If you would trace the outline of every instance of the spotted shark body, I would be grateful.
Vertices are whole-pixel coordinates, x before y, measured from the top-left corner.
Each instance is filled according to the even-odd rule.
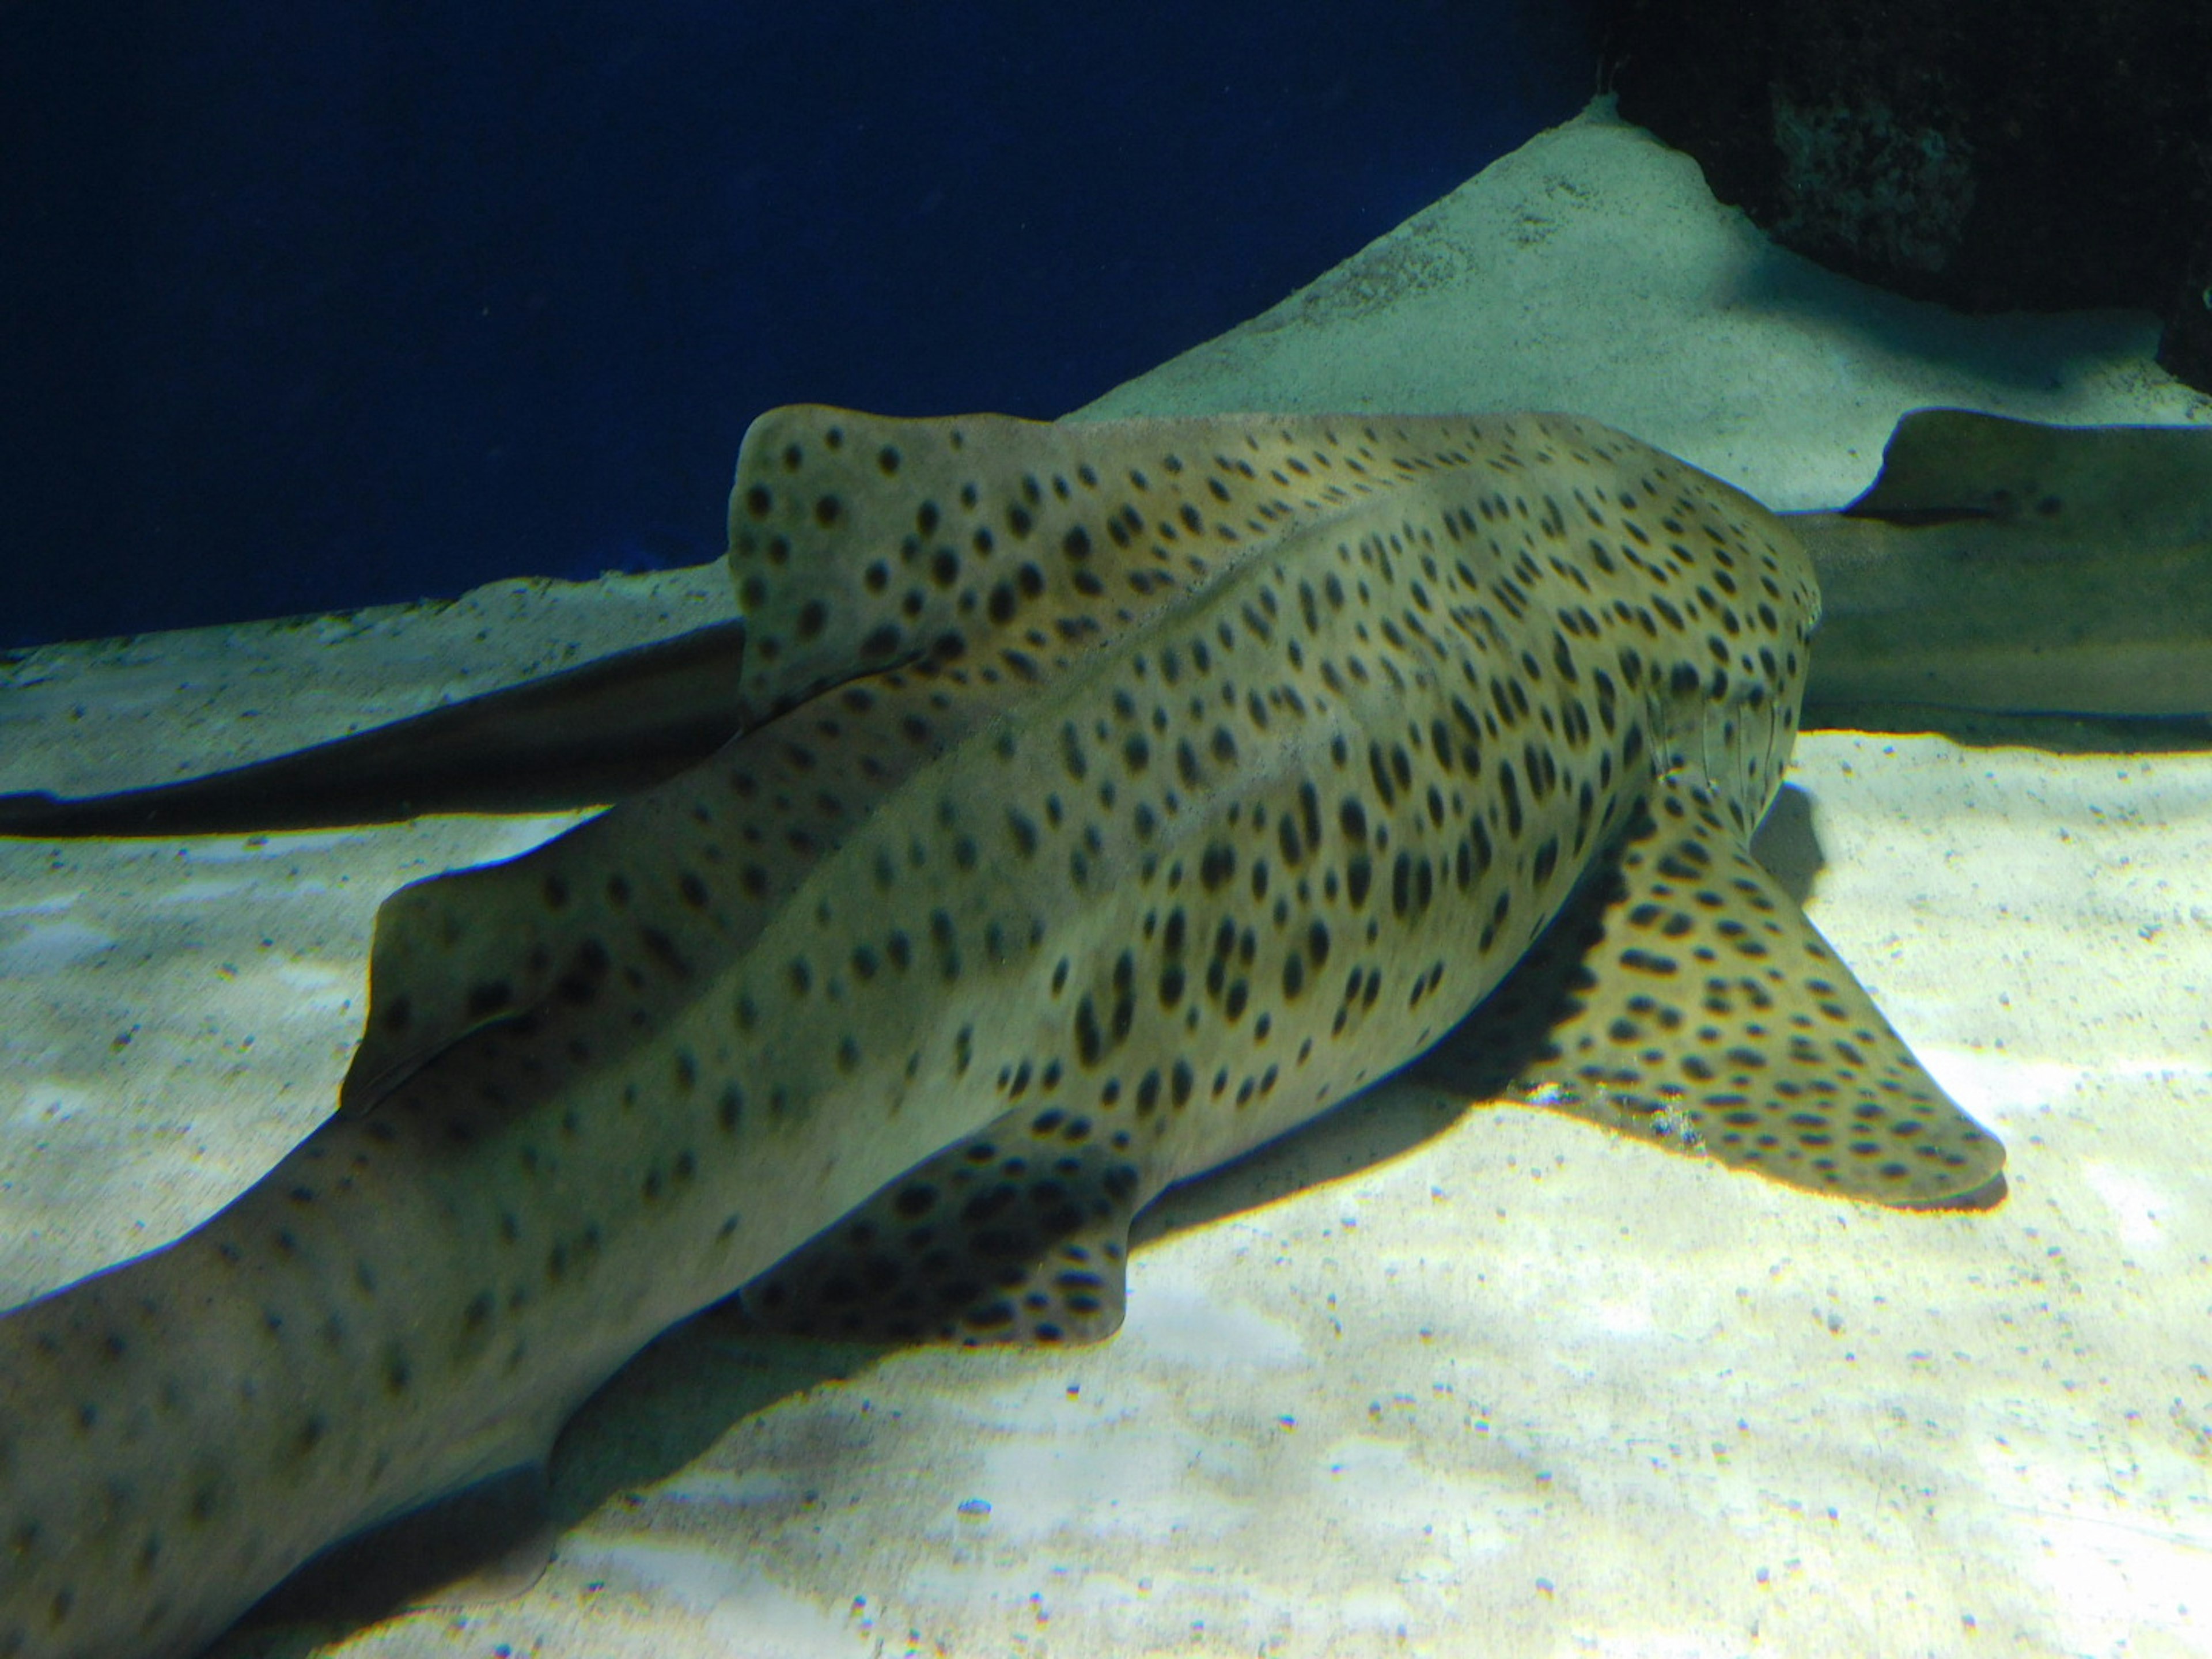
[[[1054,427],[987,416],[916,422],[798,408],[764,416],[748,437],[732,503],[731,562],[746,618],[743,733],[708,762],[519,860],[404,889],[379,915],[368,1024],[335,1115],[243,1196],[177,1243],[0,1318],[0,1656],[191,1653],[321,1546],[497,1472],[538,1462],[581,1400],[665,1327],[735,1290],[770,1321],[830,1334],[1086,1340],[1119,1324],[1127,1220],[1158,1191],[1284,1133],[1411,1061],[1440,1087],[1531,1098],[1823,1191],[1917,1206],[2000,1191],[2002,1150],[1947,1101],[1744,845],[1787,763],[1819,602],[1808,558],[1780,521],[1737,491],[1613,431],[1571,418],[1236,418]],[[1465,1017],[1516,994],[1539,1038],[1522,1047]]]

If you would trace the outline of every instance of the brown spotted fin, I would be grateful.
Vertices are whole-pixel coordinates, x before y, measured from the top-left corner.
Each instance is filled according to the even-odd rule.
[[[1565,1112],[1627,1136],[1826,1194],[1907,1208],[1990,1208],[2004,1198],[2003,1147],[1944,1095],[1788,895],[1748,854],[1705,790],[1670,775],[1555,921],[1492,996],[1410,1069],[1410,1078],[1466,1098],[1504,1099]],[[1122,1322],[1128,1226],[1152,1186],[1125,1155],[1085,1140],[1060,1145],[1060,1114],[1023,1108],[909,1171],[743,1289],[745,1312],[766,1329],[809,1338],[859,1341],[1086,1342],[1112,1334]]]
[[[1123,1322],[1128,1229],[1142,1193],[1140,1170],[1126,1153],[1075,1133],[1069,1113],[1023,1107],[918,1165],[743,1288],[740,1303],[757,1324],[784,1334],[836,1340],[1081,1343],[1110,1337]]]
[[[1169,599],[1196,590],[1255,541],[1278,536],[1322,504],[1347,501],[1358,478],[1317,476],[1304,458],[1343,422],[1266,417],[1052,424],[991,414],[902,420],[811,404],[767,410],[747,429],[728,506],[728,566],[749,629],[744,724],[755,725],[854,675],[925,660],[978,678],[1041,672],[1044,659],[1121,632]]]
[[[1495,994],[1411,1069],[1413,1078],[1470,1098],[1502,1098],[1566,1112],[1632,1137],[1822,1193],[1906,1208],[1989,1208],[2004,1197],[2002,1146],[1945,1096],[1794,902],[1747,853],[1704,790],[1674,776],[1660,778],[1612,860],[1595,867],[1575,898]]]

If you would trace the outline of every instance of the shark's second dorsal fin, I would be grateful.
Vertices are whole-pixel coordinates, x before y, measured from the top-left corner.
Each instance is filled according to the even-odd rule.
[[[1567,1112],[1636,1137],[1818,1191],[1901,1207],[1986,1207],[2002,1198],[2002,1146],[1943,1094],[1794,902],[1751,857],[1703,791],[1674,776],[1661,778],[1626,834],[1616,861],[1596,871],[1503,988],[1414,1068],[1421,1079],[1473,1097],[1502,1097]]]
[[[340,1095],[343,1110],[355,1115],[373,1107],[422,1065],[483,1026],[521,1018],[552,999],[576,1011],[596,1003],[613,1032],[640,1032],[647,1006],[681,1004],[665,993],[708,979],[748,943],[818,860],[862,822],[885,791],[1004,705],[1000,687],[955,685],[942,676],[896,672],[865,677],[730,743],[702,763],[514,859],[419,880],[392,894],[378,911],[371,956],[369,1015]]]
[[[744,1288],[741,1303],[753,1319],[774,1330],[815,1338],[868,1341],[951,1340],[966,1344],[1091,1342],[1112,1335],[1123,1321],[1128,1230],[1139,1190],[1139,1172],[1126,1157],[1086,1137],[1068,1138],[1069,1113],[1024,1107],[915,1167]]]

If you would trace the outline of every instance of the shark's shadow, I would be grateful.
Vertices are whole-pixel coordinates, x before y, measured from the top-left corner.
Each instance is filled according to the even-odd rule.
[[[1803,711],[1803,729],[1942,737],[1969,749],[2018,748],[2053,755],[2199,753],[2212,750],[2212,716],[2196,714],[2160,715],[2109,715],[1990,711],[1905,702],[1866,702],[1844,700],[1815,702],[1809,697]]]
[[[611,801],[659,784],[704,760],[733,735],[742,722],[738,683],[744,659],[744,623],[726,621],[595,659],[577,666],[249,764],[160,785],[76,799],[40,792],[0,794],[0,836],[66,838],[247,833],[399,822],[431,813],[522,813],[566,810]]]

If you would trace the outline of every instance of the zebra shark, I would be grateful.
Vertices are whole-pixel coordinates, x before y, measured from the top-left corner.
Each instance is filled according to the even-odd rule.
[[[1736,489],[1613,430],[1572,417],[1232,417],[1062,426],[984,416],[908,422],[810,406],[770,411],[747,434],[731,501],[729,561],[744,617],[738,734],[709,759],[519,859],[404,888],[378,914],[367,1025],[334,1115],[240,1198],[178,1241],[0,1316],[0,1656],[188,1655],[325,1546],[504,1472],[539,1464],[581,1401],[664,1328],[733,1292],[770,1323],[832,1335],[1077,1341],[1119,1326],[1129,1218],[1164,1187],[1227,1162],[1406,1066],[1437,1088],[1528,1100],[1820,1192],[1903,1206],[1985,1206],[2002,1196],[2002,1148],[1947,1098],[1747,845],[1787,765],[1820,604],[1810,559],[1785,523]]]

